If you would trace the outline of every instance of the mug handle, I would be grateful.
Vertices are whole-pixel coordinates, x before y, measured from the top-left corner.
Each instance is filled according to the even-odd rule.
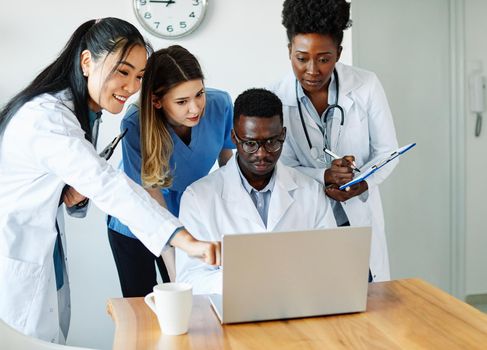
[[[147,295],[146,295],[144,299],[145,303],[149,306],[154,313],[156,313],[156,310],[154,300],[153,302],[154,296],[154,292],[152,292]]]

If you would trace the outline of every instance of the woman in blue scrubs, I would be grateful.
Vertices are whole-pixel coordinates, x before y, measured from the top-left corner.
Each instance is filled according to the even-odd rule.
[[[183,47],[175,45],[156,52],[149,58],[143,80],[139,106],[131,105],[122,121],[121,130],[127,129],[127,134],[122,141],[123,169],[127,175],[140,184],[162,205],[166,206],[171,213],[178,217],[181,196],[186,188],[195,181],[207,175],[217,159],[220,166],[224,165],[232,155],[233,144],[230,135],[232,126],[233,108],[230,96],[225,92],[205,87],[201,68],[196,58]],[[157,265],[163,281],[168,283],[169,275],[162,258],[154,256],[133,234],[128,228],[115,217],[108,217],[108,235],[117,268],[124,297],[143,296],[151,292],[153,287],[157,283],[155,263]]]

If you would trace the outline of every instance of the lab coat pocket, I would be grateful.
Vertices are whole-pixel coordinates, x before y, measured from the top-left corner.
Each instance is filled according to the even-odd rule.
[[[13,259],[4,256],[0,256],[0,317],[15,328],[21,330],[25,327],[27,318],[39,286],[42,269],[42,265]]]

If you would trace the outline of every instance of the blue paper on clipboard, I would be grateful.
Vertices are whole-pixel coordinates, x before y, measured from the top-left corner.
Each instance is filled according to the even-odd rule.
[[[381,168],[394,159],[408,151],[416,145],[416,143],[411,143],[394,151],[391,155],[387,157],[371,167],[349,182],[339,187],[340,190],[343,190],[349,187],[366,179]]]

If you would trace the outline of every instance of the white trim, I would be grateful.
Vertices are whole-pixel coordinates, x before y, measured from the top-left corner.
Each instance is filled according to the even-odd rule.
[[[465,270],[465,185],[466,178],[465,173],[465,76],[465,51],[464,0],[450,0],[450,67],[451,71],[450,84],[450,120],[451,126],[450,130],[451,178],[450,190],[451,194],[450,219],[450,290],[452,294],[463,300],[465,296],[466,277]]]

